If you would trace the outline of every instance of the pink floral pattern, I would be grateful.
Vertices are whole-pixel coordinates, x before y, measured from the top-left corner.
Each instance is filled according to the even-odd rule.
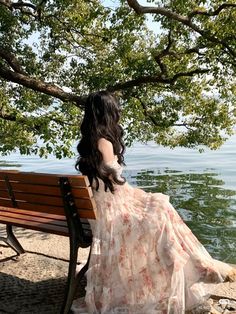
[[[169,202],[169,197],[160,193],[147,193],[141,189],[133,188],[127,183],[121,186],[116,186],[115,193],[105,192],[101,181],[99,191],[94,191],[94,195],[97,205],[97,220],[91,222],[94,238],[90,263],[87,273],[87,283],[84,309],[81,311],[81,300],[74,303],[72,308],[75,313],[108,314],[116,313],[129,314],[181,314],[204,301],[214,289],[217,283],[223,282],[222,273],[226,273],[231,269],[228,265],[213,259],[193,234]],[[113,165],[120,174],[122,169],[115,161]]]

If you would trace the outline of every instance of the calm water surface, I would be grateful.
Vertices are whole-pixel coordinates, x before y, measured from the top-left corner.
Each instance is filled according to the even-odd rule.
[[[207,151],[201,154],[197,151],[189,149],[179,148],[173,150],[166,148],[160,147],[153,143],[149,143],[145,145],[138,143],[127,149],[126,156],[126,166],[124,174],[130,184],[140,187],[151,192],[161,192],[170,195],[171,201],[180,214],[195,234],[213,256],[231,263],[236,263],[236,156],[235,152],[236,142],[236,135],[224,144],[220,150],[216,151]],[[75,159],[69,159],[57,160],[52,157],[45,159],[41,159],[35,156],[21,156],[18,154],[13,154],[9,156],[0,158],[0,168],[9,169],[18,169],[24,171],[29,171],[55,173],[75,173],[74,167]]]

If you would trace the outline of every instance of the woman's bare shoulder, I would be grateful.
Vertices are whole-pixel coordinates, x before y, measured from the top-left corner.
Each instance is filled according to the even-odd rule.
[[[108,162],[113,161],[115,157],[113,149],[113,146],[111,142],[104,138],[100,138],[98,141],[98,148],[101,153],[102,153],[104,162]]]
[[[108,140],[105,138],[100,138],[98,141],[98,145],[107,145],[108,147],[108,145],[112,146],[112,143]]]

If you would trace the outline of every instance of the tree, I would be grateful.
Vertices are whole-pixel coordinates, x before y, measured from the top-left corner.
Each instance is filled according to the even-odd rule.
[[[218,1],[168,0],[150,1],[144,6],[135,0],[119,1],[77,0],[35,0],[27,1],[0,0],[0,153],[5,154],[18,148],[22,154],[36,153],[42,156],[53,152],[58,158],[71,155],[71,145],[79,136],[79,126],[86,97],[89,92],[104,89],[114,92],[120,97],[123,110],[123,123],[126,133],[126,140],[129,144],[135,139],[143,141],[154,140],[161,145],[195,147],[206,145],[213,149],[219,147],[228,135],[232,135],[236,117],[235,99],[236,39],[236,5],[235,0]]]

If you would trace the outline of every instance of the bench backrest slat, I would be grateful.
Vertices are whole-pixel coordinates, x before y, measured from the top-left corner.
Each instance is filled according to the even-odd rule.
[[[64,226],[52,225],[51,225],[49,229],[48,225],[43,224],[35,221],[31,221],[31,229],[41,231],[53,233],[60,235],[68,235],[68,228]],[[7,217],[8,223],[17,226],[22,227],[23,224],[27,225],[28,221],[22,219],[20,220],[16,218],[11,217]]]
[[[57,186],[37,185],[31,185],[23,183],[12,181],[11,180],[11,185],[14,191],[16,192],[36,194],[44,195],[57,196],[61,196],[61,192],[58,188]],[[89,189],[86,187],[76,187],[71,189],[74,196],[78,197],[87,198],[91,198],[93,194],[92,193],[91,189]],[[4,181],[0,181],[0,190],[8,192],[7,191],[6,183]]]
[[[48,213],[44,213],[37,211],[38,212],[27,210],[27,211],[23,209],[15,208],[10,208],[10,209],[7,207],[1,207],[1,209],[0,213],[2,214],[4,212],[9,212],[9,209],[11,213],[18,213],[24,215],[35,217],[35,216],[40,217],[50,218],[52,219],[64,221],[66,220],[65,217],[66,216],[52,214]],[[87,220],[84,222],[87,223]],[[83,221],[82,219],[82,223],[84,223]]]
[[[17,202],[17,207],[21,208],[21,204],[27,202],[27,203],[44,205],[51,205],[59,207],[63,207],[63,202],[62,197],[56,196],[47,196],[38,194],[28,193],[22,193],[16,192],[13,190],[15,198],[16,204]],[[83,198],[74,197],[75,203],[78,208],[89,209],[93,210],[92,209],[94,208],[95,204],[92,199],[86,198],[81,199]],[[0,191],[0,198],[2,198],[8,200],[12,205],[8,192],[4,191]]]
[[[36,222],[46,224],[44,223],[51,224],[49,223],[53,222],[53,225],[57,226],[61,226],[65,227],[67,226],[65,221],[58,219],[58,220],[50,218],[50,217],[48,218],[44,217],[34,216],[34,221]],[[18,213],[12,213],[11,211],[11,217],[14,218],[23,219],[28,220],[26,215],[21,215]],[[3,211],[5,212],[1,212],[1,216],[3,216],[8,217],[9,215],[7,211]],[[32,219],[29,220],[32,221]]]
[[[58,181],[60,177],[65,177],[69,178],[69,180],[72,186],[87,187],[89,186],[89,182],[87,177],[86,176],[78,175],[48,174],[38,173],[27,172],[7,171],[1,171],[0,174],[0,181],[4,181],[5,177],[3,176],[7,175],[10,181],[13,181],[25,183],[33,185],[37,185],[58,186]]]
[[[67,175],[49,174],[9,171],[0,171],[0,206],[9,207],[15,207],[21,209],[41,212],[65,216],[63,201],[59,181],[60,177],[65,177],[69,180],[76,208],[81,218],[95,219],[96,206],[88,179],[86,176],[76,175]],[[11,190],[9,193],[9,185]]]

